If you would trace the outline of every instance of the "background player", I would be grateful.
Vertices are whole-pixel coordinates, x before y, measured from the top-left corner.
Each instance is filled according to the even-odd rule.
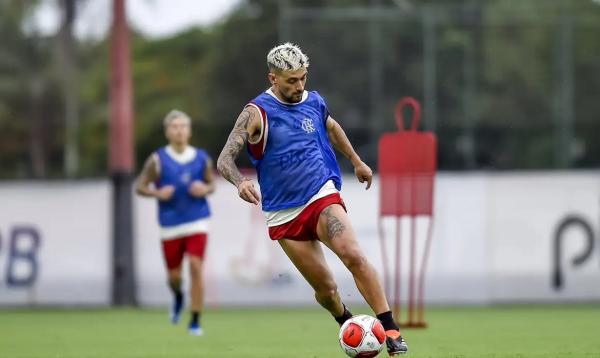
[[[353,275],[358,289],[386,329],[388,352],[391,356],[407,352],[407,346],[393,318],[376,272],[366,259],[358,245],[339,192],[341,188],[341,175],[332,146],[345,155],[353,164],[356,176],[360,182],[367,182],[367,190],[371,185],[372,171],[357,155],[340,125],[331,117],[324,100],[317,92],[304,91],[307,76],[308,58],[297,46],[288,43],[272,48],[267,57],[271,87],[249,103],[240,114],[218,159],[218,169],[223,176],[237,187],[239,196],[244,200],[257,205],[261,200],[271,239],[277,240],[287,255],[315,291],[316,300],[333,315],[340,325],[352,315],[342,302],[332,274],[325,260],[320,241],[336,254]],[[257,171],[261,194],[255,189],[252,180],[243,177],[234,161],[244,146],[248,149],[251,160]]]
[[[168,283],[175,297],[171,309],[171,322],[178,323],[184,304],[184,296],[182,292],[182,264],[184,253],[188,255],[191,282],[190,297],[191,318],[188,326],[190,334],[199,335],[203,333],[200,322],[200,316],[204,300],[203,263],[206,246],[210,211],[206,196],[215,190],[213,179],[212,161],[204,150],[192,147],[188,144],[191,136],[191,121],[188,115],[175,109],[167,114],[164,120],[165,134],[169,144],[157,150],[147,159],[143,169],[137,180],[136,190],[139,195],[158,198],[159,207],[159,220],[163,252],[168,272]]]

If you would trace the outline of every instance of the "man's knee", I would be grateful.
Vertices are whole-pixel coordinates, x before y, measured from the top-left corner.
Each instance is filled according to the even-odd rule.
[[[354,247],[346,250],[342,253],[340,258],[346,267],[352,272],[356,270],[362,270],[367,267],[368,263],[366,258],[358,247]]]
[[[190,264],[190,273],[193,278],[198,278],[201,276],[202,272],[202,261],[199,259],[190,259],[189,266]]]
[[[337,285],[332,281],[325,283],[315,291],[315,295],[318,301],[322,302],[323,301],[334,301],[338,293],[337,292]]]
[[[175,269],[169,269],[168,272],[168,277],[169,281],[174,282],[172,281],[177,281],[181,280],[181,269],[179,268]]]

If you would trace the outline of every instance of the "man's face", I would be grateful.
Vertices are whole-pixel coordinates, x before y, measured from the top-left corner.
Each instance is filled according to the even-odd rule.
[[[167,126],[165,130],[166,137],[170,143],[178,145],[187,144],[191,136],[191,130],[190,125],[186,119],[179,117],[171,121]]]
[[[274,70],[269,73],[269,79],[273,86],[275,91],[279,94],[279,96],[289,103],[297,103],[301,101],[307,78],[307,71],[304,67],[294,71],[284,71]]]

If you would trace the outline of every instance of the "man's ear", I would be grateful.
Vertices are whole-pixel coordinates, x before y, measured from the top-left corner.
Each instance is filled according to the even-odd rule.
[[[276,84],[276,77],[274,73],[270,72],[268,74],[268,79],[271,84],[274,85]]]

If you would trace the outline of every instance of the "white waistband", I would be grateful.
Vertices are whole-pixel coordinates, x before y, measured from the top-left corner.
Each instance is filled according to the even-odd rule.
[[[209,229],[210,218],[203,218],[194,221],[173,226],[165,227],[161,225],[160,230],[161,240],[168,240],[191,235],[199,233],[207,233]]]
[[[267,226],[270,227],[281,225],[292,220],[298,216],[305,208],[313,202],[319,199],[332,194],[339,193],[335,186],[334,182],[332,180],[328,180],[321,188],[318,193],[311,197],[307,203],[301,206],[275,211],[268,212],[264,212],[265,216],[267,220]]]

